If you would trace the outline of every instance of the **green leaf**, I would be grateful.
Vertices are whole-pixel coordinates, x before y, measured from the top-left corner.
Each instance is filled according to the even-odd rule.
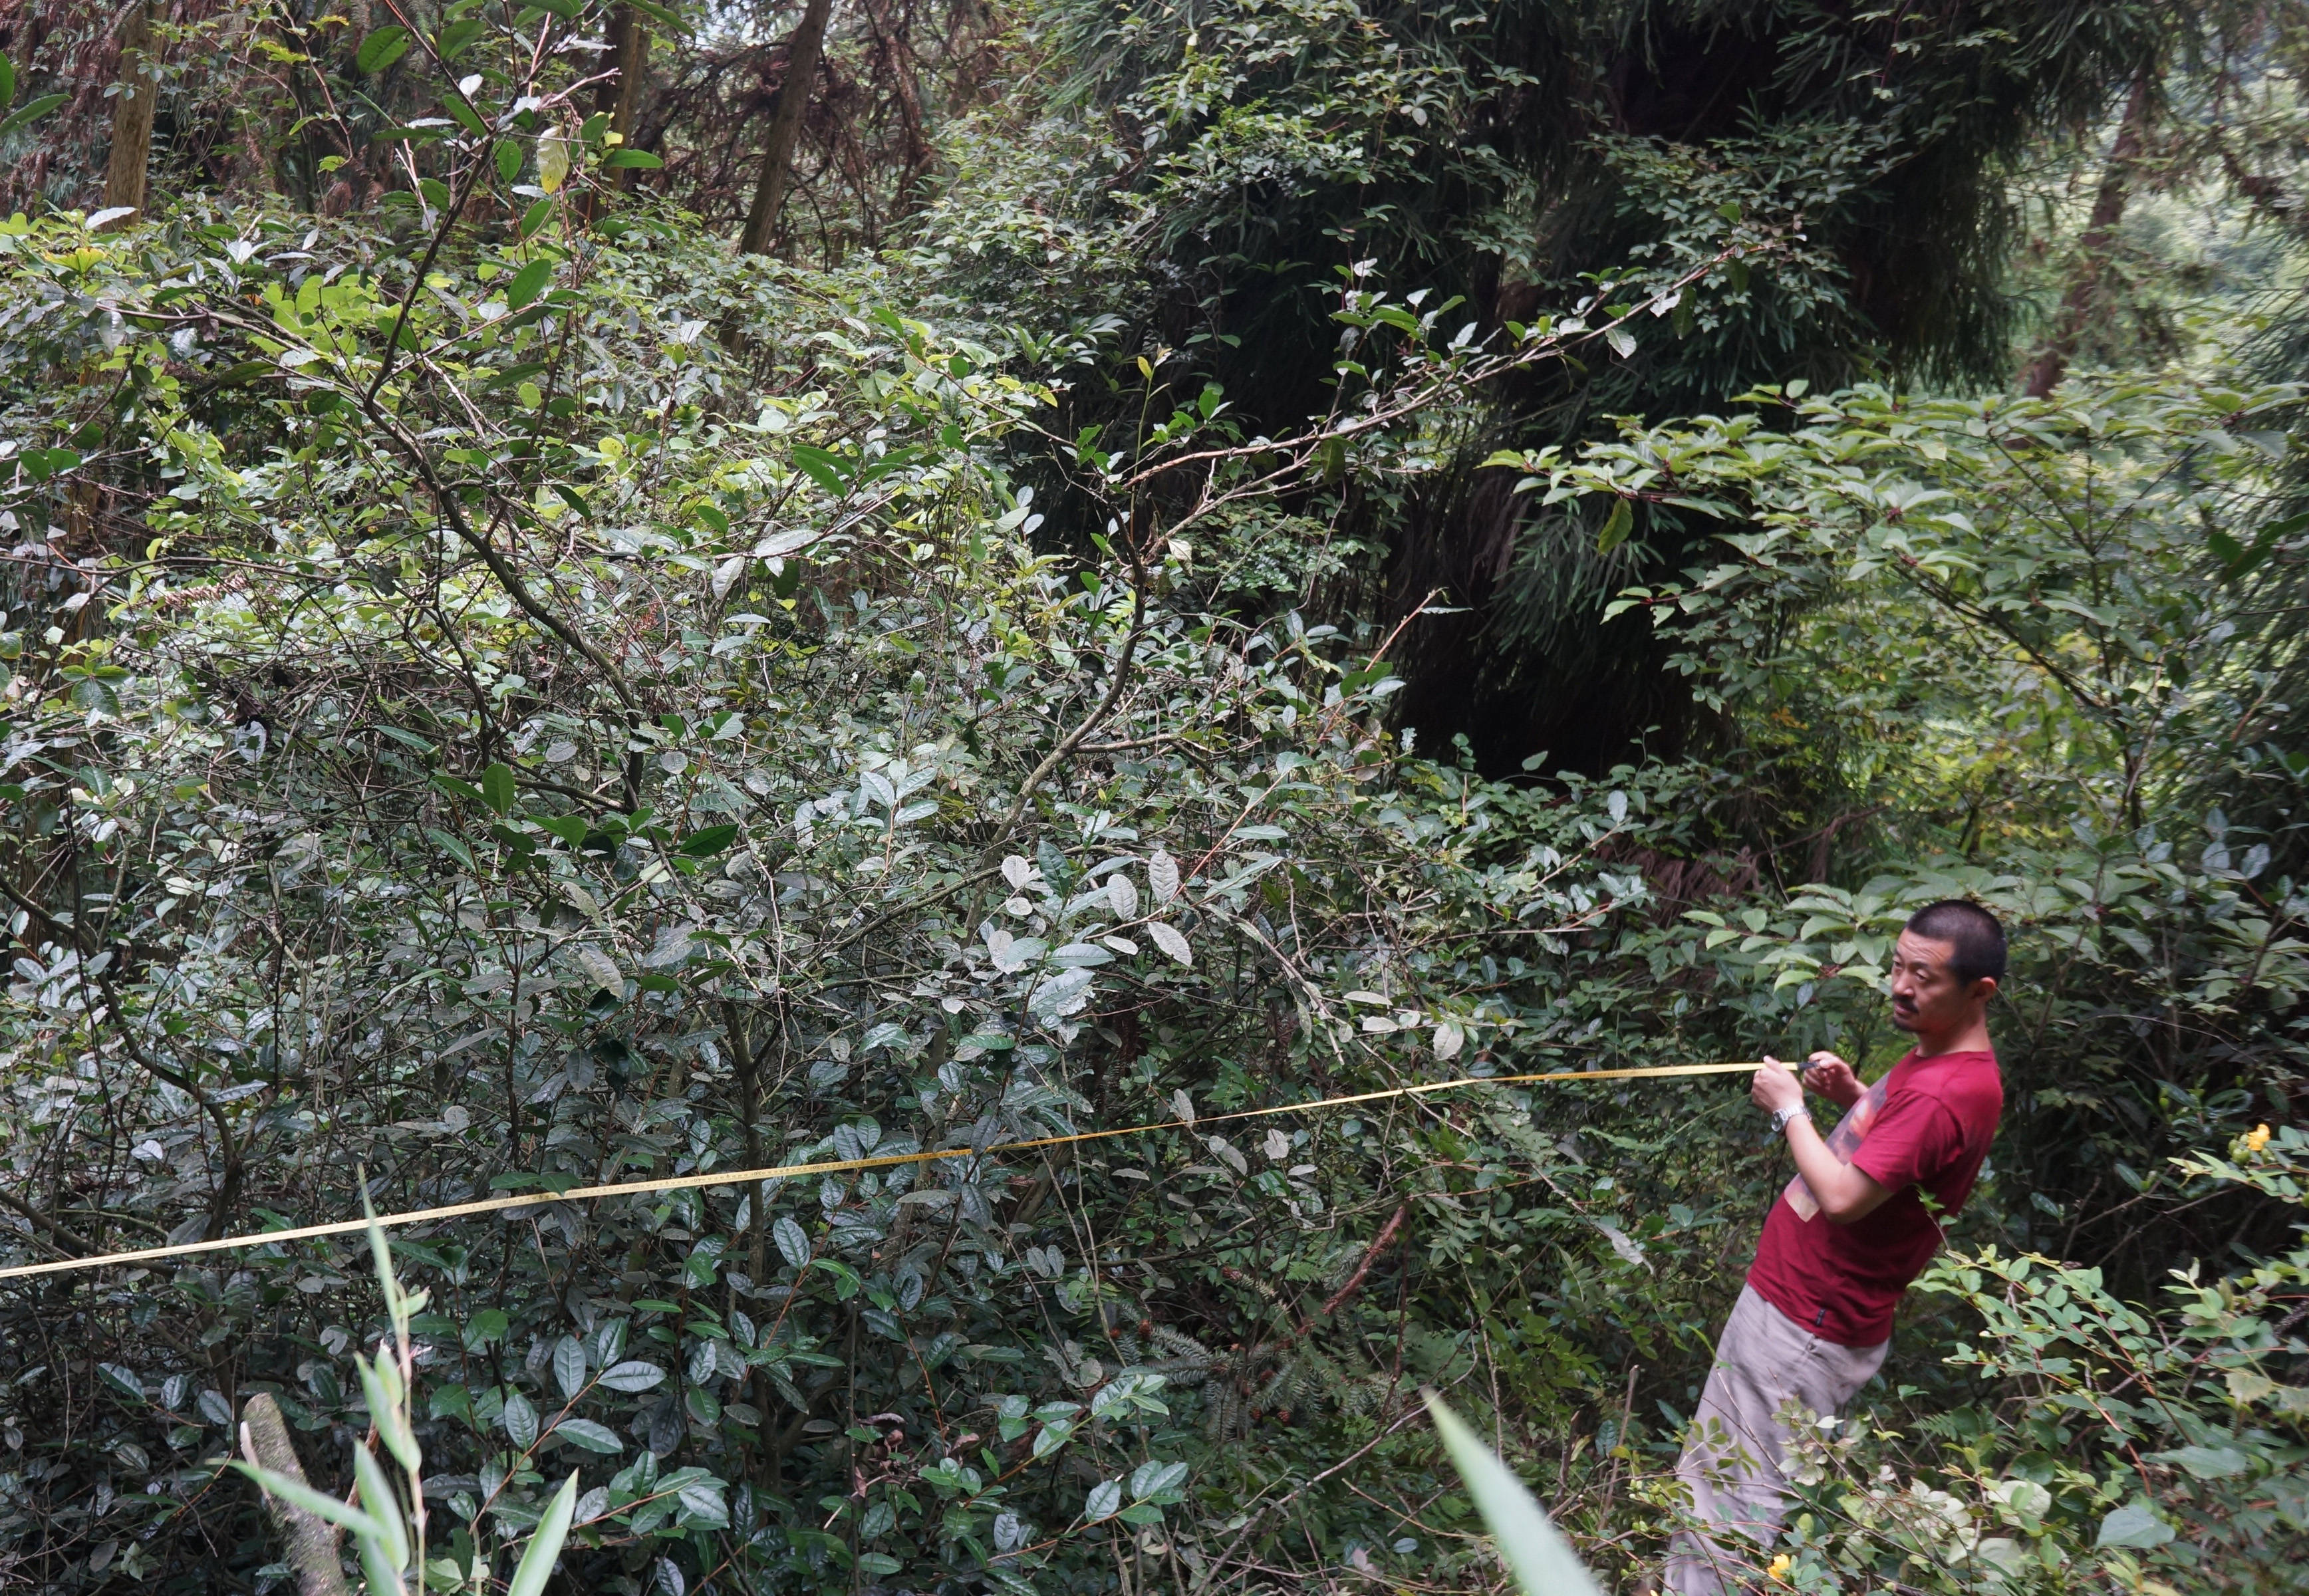
[[[574,1402],[585,1385],[586,1359],[583,1344],[574,1337],[564,1335],[556,1344],[551,1359],[556,1382],[566,1402]]]
[[[838,1300],[847,1301],[860,1290],[863,1283],[862,1279],[854,1269],[838,1260],[822,1256],[812,1259],[810,1266],[833,1274],[836,1280],[835,1294]]]
[[[517,790],[514,774],[506,763],[493,763],[483,772],[480,785],[483,801],[494,813],[501,816],[509,814],[516,800]]]
[[[369,1513],[384,1527],[383,1549],[390,1565],[396,1569],[406,1566],[411,1551],[408,1532],[391,1483],[373,1453],[366,1445],[354,1446],[354,1465],[359,1496]]]
[[[2146,1501],[2137,1501],[2113,1511],[2103,1520],[2096,1543],[2097,1548],[2146,1549],[2163,1545],[2175,1539],[2175,1530],[2158,1518]]]
[[[272,361],[253,360],[238,363],[213,379],[212,386],[220,389],[238,386],[279,369]]]
[[[805,444],[796,444],[792,450],[793,463],[829,493],[838,498],[847,496],[847,462],[827,451]]]
[[[536,823],[549,833],[573,849],[581,846],[591,828],[586,821],[575,815],[550,815],[538,817]]]
[[[691,1252],[684,1262],[684,1284],[694,1291],[711,1286],[714,1282],[719,1257],[718,1252],[701,1247]]]
[[[507,1588],[506,1596],[540,1596],[551,1574],[573,1517],[578,1491],[578,1474],[574,1470],[540,1519]]]
[[[601,164],[606,169],[655,169],[662,168],[664,163],[658,155],[635,149],[619,149],[610,154]]]
[[[455,860],[469,872],[475,872],[477,868],[473,857],[464,842],[457,837],[437,828],[428,827],[425,833],[435,846]]]
[[[655,21],[667,29],[677,31],[683,30],[686,25],[676,11],[653,0],[625,0],[629,6]]]
[[[664,1369],[643,1360],[636,1359],[619,1363],[600,1375],[597,1384],[620,1393],[634,1393],[650,1390],[662,1383],[666,1376]]]
[[[1484,1521],[1497,1540],[1500,1554],[1514,1574],[1526,1596],[1601,1596],[1595,1581],[1524,1485],[1431,1389],[1422,1393],[1440,1436]]]
[[[549,198],[537,200],[524,213],[519,226],[519,235],[524,240],[533,236],[543,228],[553,213],[555,203]]]
[[[523,160],[523,153],[519,144],[513,141],[500,141],[496,147],[494,156],[496,168],[502,182],[511,185],[518,177]]]
[[[280,1473],[261,1468],[240,1460],[234,1460],[230,1466],[256,1482],[261,1489],[316,1516],[362,1535],[387,1540],[386,1528],[369,1514]]]
[[[540,258],[530,262],[516,273],[506,290],[506,302],[509,308],[518,310],[535,301],[549,283],[552,273],[552,262]]]
[[[2178,1464],[2193,1477],[2201,1480],[2222,1479],[2243,1472],[2251,1465],[2246,1454],[2230,1446],[2188,1445],[2171,1451],[2151,1454],[2151,1460]]]
[[[583,1419],[572,1418],[561,1421],[550,1433],[584,1450],[601,1454],[613,1455],[622,1452],[622,1443],[616,1434],[601,1424]]]
[[[462,96],[454,96],[445,101],[445,108],[450,116],[476,138],[487,138],[488,128],[476,111]]]
[[[356,66],[364,75],[380,73],[399,59],[409,48],[411,39],[407,29],[395,25],[388,25],[374,30],[362,40],[356,56]]]
[[[4,54],[0,54],[0,108],[4,108],[13,102],[18,88],[16,73],[13,64]]]
[[[1630,502],[1624,498],[1615,498],[1612,508],[1598,536],[1597,548],[1599,553],[1608,554],[1626,541],[1632,526],[1632,513]]]
[[[787,1263],[799,1270],[807,1264],[812,1254],[810,1242],[800,1226],[791,1216],[781,1216],[772,1226],[773,1239]]]
[[[0,134],[10,133],[44,116],[65,102],[66,96],[62,93],[51,93],[31,100],[0,122]]]
[[[359,1559],[362,1568],[369,1596],[404,1596],[407,1587],[402,1576],[402,1569],[390,1559],[388,1548],[375,1537],[357,1536],[356,1540]]]
[[[728,1523],[728,1511],[722,1494],[724,1488],[720,1480],[709,1478],[681,1486],[675,1495],[684,1514],[708,1527],[722,1527]]]
[[[502,1412],[502,1419],[508,1436],[515,1446],[526,1452],[533,1446],[539,1438],[540,1429],[539,1417],[533,1405],[523,1393],[516,1391],[506,1398]]]
[[[679,847],[679,853],[694,858],[704,858],[723,851],[734,841],[740,828],[732,823],[700,828],[685,839]]]
[[[487,24],[479,19],[468,17],[450,22],[441,30],[437,39],[437,52],[443,63],[453,61],[486,31]]]

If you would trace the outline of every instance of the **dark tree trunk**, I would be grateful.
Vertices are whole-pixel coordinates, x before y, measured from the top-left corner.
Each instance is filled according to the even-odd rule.
[[[899,169],[890,219],[895,221],[906,216],[914,209],[921,176],[930,162],[926,122],[914,75],[911,45],[902,28],[893,26],[883,0],[865,0],[865,11],[887,82],[895,98],[901,117],[902,139],[898,161]]]
[[[2145,66],[2135,79],[2085,230],[2080,237],[2078,264],[2062,302],[2050,339],[2031,362],[2022,383],[2027,395],[2040,399],[2048,396],[2063,379],[2085,332],[2099,307],[2115,231],[2123,218],[2136,169],[2144,149],[2152,104],[2153,72]]]
[[[612,9],[607,38],[609,47],[604,63],[615,74],[605,79],[597,89],[595,111],[610,116],[609,130],[619,135],[620,149],[631,143],[641,90],[646,76],[649,40],[645,20],[629,5],[619,4]],[[623,192],[632,189],[637,170],[627,167],[611,174],[615,186]]]
[[[831,9],[831,0],[809,0],[791,38],[756,189],[739,244],[740,254],[769,254],[776,217],[790,187],[793,156],[821,57],[824,36]]]
[[[158,82],[144,72],[151,51],[151,4],[141,2],[131,6],[120,31],[121,50],[104,198],[105,209],[122,208],[141,211],[144,205],[150,151],[157,103]]]

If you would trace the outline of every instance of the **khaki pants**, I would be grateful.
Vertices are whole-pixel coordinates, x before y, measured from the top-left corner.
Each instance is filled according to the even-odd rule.
[[[1820,1416],[1838,1414],[1881,1365],[1890,1343],[1853,1349],[1821,1340],[1783,1315],[1750,1288],[1744,1286],[1721,1335],[1678,1473],[1690,1489],[1693,1514],[1706,1528],[1676,1535],[1663,1578],[1664,1588],[1682,1596],[1715,1596],[1756,1579],[1760,1551],[1776,1540],[1786,1507],[1784,1469],[1788,1434],[1778,1415],[1790,1403]]]

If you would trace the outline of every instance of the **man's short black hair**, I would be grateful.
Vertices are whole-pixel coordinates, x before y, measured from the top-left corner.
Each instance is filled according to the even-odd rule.
[[[1942,900],[1918,910],[1907,923],[1905,930],[1921,938],[1952,945],[1951,971],[1966,987],[1985,977],[2002,981],[2007,971],[2007,943],[2004,930],[1994,916],[1979,904],[1965,900]]]

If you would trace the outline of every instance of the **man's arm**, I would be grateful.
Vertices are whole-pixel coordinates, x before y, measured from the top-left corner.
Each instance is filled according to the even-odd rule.
[[[1838,1160],[1808,1117],[1790,1118],[1785,1133],[1799,1172],[1826,1216],[1833,1224],[1848,1225],[1871,1213],[1893,1194],[1865,1173]],[[1803,1106],[1803,1090],[1799,1079],[1777,1061],[1768,1057],[1755,1077],[1751,1098],[1758,1106],[1774,1112]]]

